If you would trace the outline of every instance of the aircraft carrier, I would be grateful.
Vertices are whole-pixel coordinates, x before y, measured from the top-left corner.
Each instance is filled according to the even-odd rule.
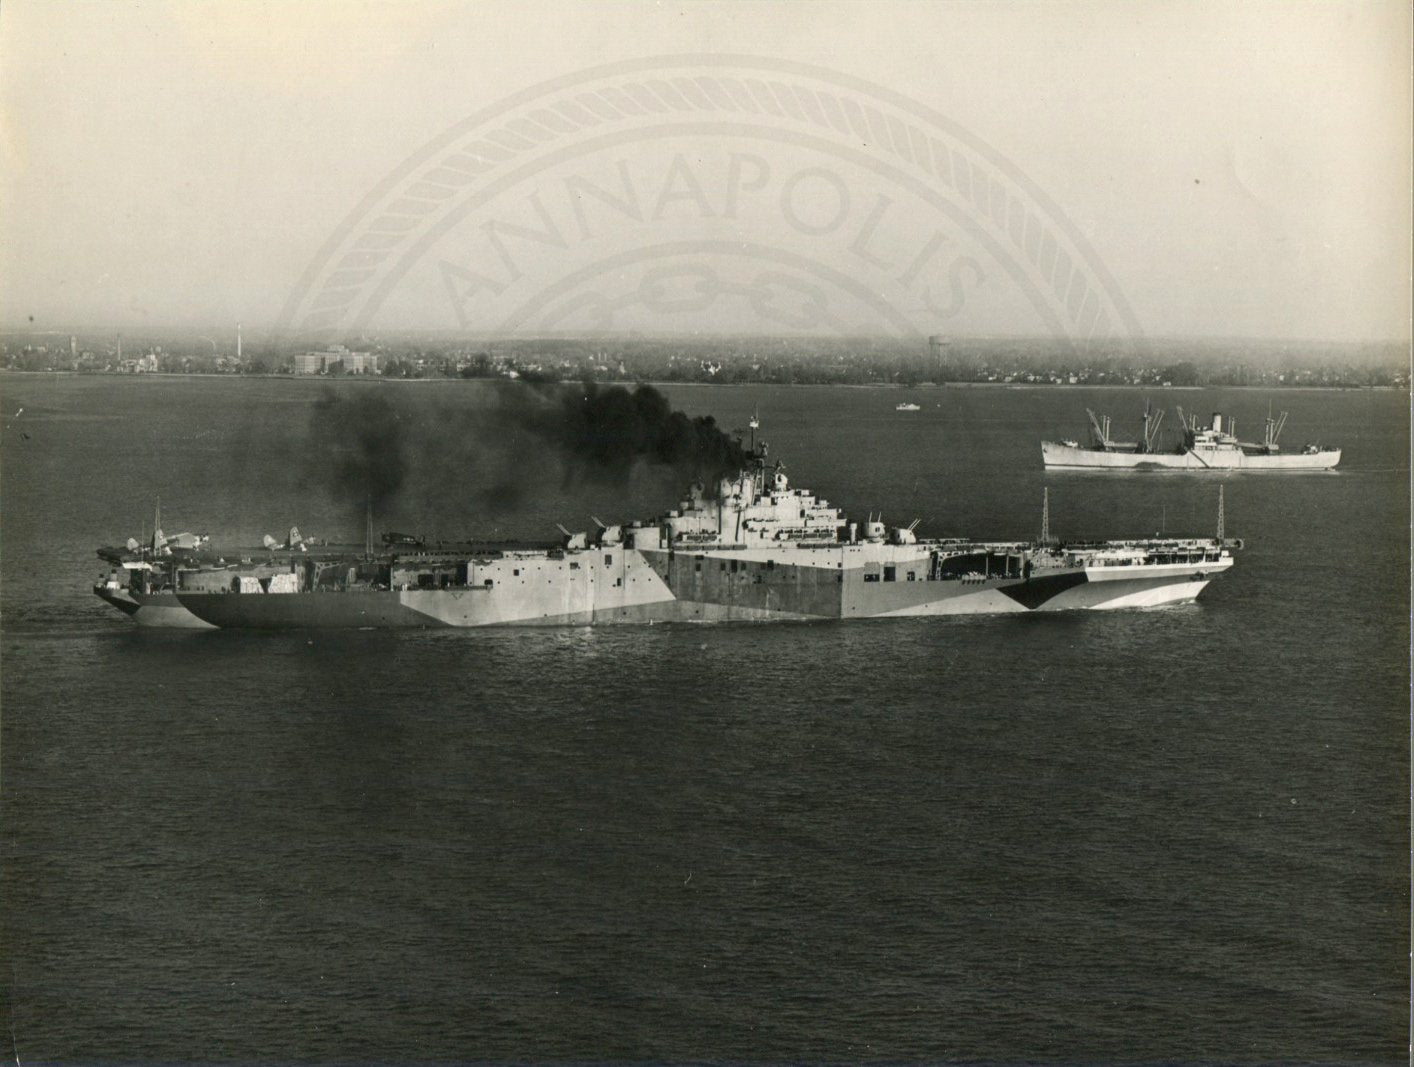
[[[378,546],[308,545],[294,529],[283,544],[267,536],[263,549],[221,557],[206,549],[162,555],[162,547],[103,557],[115,565],[93,590],[142,625],[260,629],[416,627],[807,620],[1160,607],[1193,601],[1210,581],[1228,571],[1242,542],[1223,537],[1221,496],[1216,537],[1064,543],[1050,537],[1047,500],[1038,539],[1011,541],[919,538],[914,525],[891,528],[872,515],[861,525],[806,489],[792,487],[784,467],[752,444],[749,467],[707,489],[699,483],[674,509],[655,519],[564,535],[550,544],[429,543],[401,535],[385,535]]]

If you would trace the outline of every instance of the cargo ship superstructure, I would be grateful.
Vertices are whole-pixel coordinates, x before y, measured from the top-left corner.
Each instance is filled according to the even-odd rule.
[[[708,489],[696,485],[678,507],[652,521],[600,526],[592,534],[567,532],[553,544],[432,543],[389,535],[377,550],[279,545],[234,561],[173,558],[163,569],[135,569],[128,595],[141,604],[144,589],[157,589],[202,625],[241,628],[451,627],[835,619],[1155,607],[1193,601],[1211,580],[1229,570],[1240,542],[1223,538],[1220,519],[1217,537],[1065,543],[1051,539],[1045,517],[1040,539],[1013,542],[918,538],[914,525],[891,528],[872,515],[861,525],[810,491],[793,487],[782,464],[767,464],[765,446],[752,450],[750,467]]]
[[[1076,441],[1042,441],[1043,464],[1047,469],[1221,471],[1309,471],[1333,469],[1340,461],[1341,449],[1309,444],[1295,452],[1283,452],[1278,443],[1288,412],[1266,417],[1262,442],[1241,442],[1236,435],[1235,422],[1228,416],[1215,412],[1207,425],[1200,424],[1196,415],[1185,416],[1181,407],[1177,409],[1182,436],[1179,445],[1164,450],[1157,441],[1164,412],[1152,410],[1147,404],[1142,418],[1140,439],[1136,442],[1115,442],[1110,435],[1110,419],[1087,409],[1093,441],[1087,448]]]

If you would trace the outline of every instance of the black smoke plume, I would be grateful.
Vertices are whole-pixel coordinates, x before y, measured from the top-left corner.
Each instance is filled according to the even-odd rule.
[[[328,390],[315,402],[311,422],[311,441],[319,456],[331,465],[332,491],[337,498],[350,500],[362,512],[366,502],[379,512],[396,497],[406,479],[408,438],[404,421],[386,397],[361,389],[351,397]]]
[[[621,386],[538,384],[524,386],[508,383],[498,386],[498,401],[488,425],[491,432],[527,433],[560,458],[571,481],[583,479],[610,485],[626,482],[636,463],[643,462],[669,469],[686,479],[702,480],[712,489],[721,476],[738,471],[748,460],[740,442],[721,431],[711,416],[690,417],[671,408],[667,398],[651,386],[640,384],[631,391]]]
[[[692,417],[672,409],[668,399],[652,386],[621,387],[584,384],[497,382],[463,407],[437,402],[420,390],[390,399],[391,390],[359,388],[353,395],[328,391],[315,405],[311,426],[311,448],[331,469],[327,477],[332,494],[361,510],[367,498],[381,516],[395,510],[400,502],[426,509],[431,501],[467,505],[493,515],[511,511],[540,493],[585,485],[624,486],[640,465],[673,477],[679,489],[697,480],[713,492],[720,478],[744,468],[749,458],[740,441],[723,432],[711,416]]]

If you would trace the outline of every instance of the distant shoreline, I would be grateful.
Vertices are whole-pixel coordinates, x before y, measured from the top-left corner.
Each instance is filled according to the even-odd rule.
[[[627,386],[646,384],[659,388],[690,387],[747,388],[819,388],[906,391],[940,389],[980,389],[1045,390],[1124,389],[1169,392],[1195,392],[1207,389],[1245,390],[1269,392],[1409,392],[1393,385],[1242,385],[1230,384],[1170,386],[1148,384],[1111,383],[974,382],[951,382],[904,385],[897,383],[785,382],[730,382],[650,379],[589,379],[597,384]],[[32,371],[0,367],[0,377],[70,378],[131,380],[144,379],[220,381],[271,380],[320,382],[324,384],[370,382],[415,385],[510,381],[502,377],[469,379],[437,377],[407,379],[377,375],[351,375],[331,376],[315,375],[178,373],[154,371],[137,374],[64,370]],[[552,380],[563,383],[574,383],[583,379],[564,378]]]

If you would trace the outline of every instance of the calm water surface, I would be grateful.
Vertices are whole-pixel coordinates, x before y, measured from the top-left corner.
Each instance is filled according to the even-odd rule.
[[[1338,475],[1045,475],[1038,440],[1082,436],[1086,405],[1134,423],[1143,394],[1118,390],[671,388],[676,404],[736,427],[759,407],[766,436],[795,479],[859,515],[871,509],[935,535],[1029,536],[1038,529],[1042,486],[1050,488],[1053,528],[1064,537],[1210,533],[1224,484],[1228,533],[1248,539],[1237,567],[1194,606],[1156,612],[748,626],[275,634],[138,632],[87,591],[99,568],[93,548],[137,534],[160,495],[165,525],[245,544],[291,525],[333,537],[360,532],[346,501],[327,499],[305,437],[313,382],[1,377],[4,934],[11,1027],[18,1061],[852,1060],[1405,1062],[1408,1043],[1409,418],[1407,397],[1388,393],[1282,392],[1289,445],[1317,438],[1346,448]],[[530,536],[654,513],[673,503],[661,480],[644,476],[620,491],[552,492],[517,516],[468,515],[455,469],[435,495],[403,502],[385,527]],[[1255,434],[1269,397],[1217,390],[1156,396],[1200,412],[1227,410]],[[477,404],[479,385],[379,384],[411,415],[436,403]],[[922,412],[893,411],[905,394]]]

